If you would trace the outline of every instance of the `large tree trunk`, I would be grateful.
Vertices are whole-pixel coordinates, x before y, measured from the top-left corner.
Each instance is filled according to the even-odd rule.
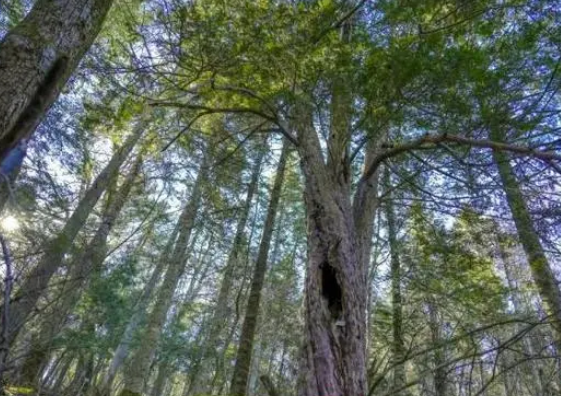
[[[274,229],[275,220],[279,204],[284,178],[287,159],[289,152],[289,142],[286,140],[283,145],[281,156],[277,167],[276,174],[266,218],[257,258],[254,269],[250,289],[237,355],[231,384],[230,393],[233,396],[244,396],[246,393],[251,363],[251,357],[259,312],[261,296],[263,286],[266,272],[270,245]]]
[[[401,269],[395,217],[392,199],[389,169],[386,167],[384,172],[385,186],[387,190],[385,207],[386,211],[387,228],[390,253],[391,300],[392,302],[392,331],[393,337],[392,342],[393,386],[393,393],[397,395],[402,395],[406,394],[405,387],[406,383],[405,362],[404,362],[406,351],[403,337],[402,322],[401,273]]]
[[[29,354],[23,365],[21,380],[23,384],[33,385],[36,377],[48,359],[50,342],[64,326],[67,316],[72,310],[84,289],[86,282],[92,274],[100,271],[107,254],[107,238],[127,200],[142,163],[142,156],[139,154],[130,172],[120,188],[115,191],[108,191],[108,201],[99,226],[94,236],[87,246],[70,267],[69,279],[64,282],[58,301],[49,311],[48,317],[45,318],[32,344]],[[113,177],[117,181],[117,174]]]
[[[371,245],[365,235],[370,235],[376,205],[371,204],[375,187],[368,179],[362,180],[358,186],[354,205],[351,204],[349,163],[339,169],[328,163],[335,161],[348,161],[348,153],[344,150],[337,154],[333,150],[329,150],[332,160],[326,164],[323,159],[319,138],[313,126],[313,119],[309,110],[299,118],[298,146],[305,183],[305,196],[307,215],[308,266],[305,286],[306,296],[306,338],[299,394],[309,396],[334,396],[363,395],[367,394],[366,373],[366,318],[368,249]],[[343,131],[332,131],[343,135]]]
[[[113,0],[38,0],[25,19],[7,34],[0,44],[0,159],[4,158],[8,150],[22,139],[31,135],[49,108],[56,100],[65,84],[98,34]]]
[[[172,253],[168,256],[164,254],[163,259],[167,260],[168,264],[164,279],[157,294],[153,310],[149,316],[145,332],[142,337],[142,345],[131,357],[130,362],[125,373],[125,385],[120,396],[143,395],[146,380],[150,377],[150,369],[163,327],[166,321],[167,313],[172,303],[174,293],[180,278],[184,271],[187,259],[186,255],[192,230],[193,230],[202,193],[202,185],[206,181],[208,170],[206,159],[201,166],[189,201],[179,219],[181,227]]]
[[[520,189],[516,176],[512,168],[508,154],[500,150],[494,150],[493,155],[512,215],[518,234],[519,240],[527,257],[533,279],[545,304],[547,312],[551,315],[550,322],[552,326],[557,350],[561,352],[561,293],[549,262],[545,254],[523,195]],[[504,139],[500,132],[495,131],[490,134],[492,139],[499,142]]]
[[[50,280],[54,274],[61,266],[65,255],[68,251],[101,196],[143,133],[144,124],[140,123],[135,130],[115,153],[107,165],[98,176],[58,235],[47,244],[43,255],[37,266],[32,269],[19,289],[11,305],[10,310],[8,340],[11,345],[24,324],[34,309],[40,297],[46,290]]]

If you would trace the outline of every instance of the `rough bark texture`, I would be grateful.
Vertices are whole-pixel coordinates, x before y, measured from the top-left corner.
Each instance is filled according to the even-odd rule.
[[[140,124],[122,146],[114,154],[110,161],[98,176],[58,235],[46,245],[44,253],[37,266],[32,269],[17,292],[11,306],[8,340],[11,345],[14,341],[22,326],[33,311],[40,297],[45,291],[53,274],[59,269],[67,252],[101,196],[141,136],[143,131],[143,125]]]
[[[38,0],[25,19],[7,34],[0,44],[0,160],[4,158],[8,150],[21,140],[31,135],[49,108],[56,100],[65,84],[98,34],[113,0]]]
[[[307,214],[308,263],[305,288],[306,292],[306,340],[301,369],[302,373],[298,393],[307,396],[330,396],[365,395],[367,387],[366,380],[366,338],[367,258],[366,251],[370,245],[363,236],[370,231],[374,211],[360,213],[362,208],[372,206],[367,201],[372,198],[369,179],[362,179],[358,186],[353,210],[350,191],[350,173],[346,150],[340,151],[337,157],[347,165],[342,167],[326,164],[323,159],[318,135],[314,129],[311,111],[303,105],[299,108],[298,125],[298,150],[301,161],[301,167],[305,180],[305,195]],[[349,137],[350,126],[346,125],[345,130],[332,131]],[[355,221],[355,216],[367,217],[359,222]]]
[[[49,354],[49,343],[63,327],[67,316],[74,307],[84,289],[84,285],[91,275],[100,271],[108,251],[107,240],[110,232],[127,200],[142,163],[142,156],[139,155],[127,177],[120,188],[115,191],[108,191],[109,198],[98,228],[94,236],[70,268],[69,279],[64,282],[57,302],[51,309],[41,326],[33,342],[28,356],[23,365],[21,380],[23,384],[33,385],[42,368],[47,362]],[[117,181],[117,175],[114,175],[114,180]]]
[[[524,197],[520,189],[518,181],[510,163],[509,155],[505,151],[494,150],[493,155],[512,215],[518,234],[519,240],[527,257],[533,279],[546,306],[547,312],[551,315],[550,322],[554,331],[557,350],[561,350],[561,293],[549,262],[545,254],[536,230]],[[491,136],[493,140],[501,142],[504,137],[498,132],[493,132]]]
[[[208,168],[204,160],[198,175],[189,200],[182,213],[179,220],[180,230],[174,245],[173,252],[168,256],[164,254],[163,259],[168,261],[167,269],[161,286],[156,296],[154,307],[148,318],[145,332],[142,337],[142,345],[131,357],[130,362],[125,373],[125,385],[123,390],[120,394],[121,396],[137,394],[141,395],[144,391],[146,382],[150,376],[150,369],[161,333],[166,320],[167,313],[172,303],[174,293],[180,278],[184,271],[187,259],[186,255],[192,230],[193,230],[202,193],[202,185],[207,178]]]
[[[288,154],[289,154],[289,142],[285,140],[279,162],[276,170],[276,174],[266,218],[257,258],[253,272],[249,295],[241,334],[231,383],[230,392],[231,396],[244,396],[246,392],[249,376],[253,346],[260,306],[261,295],[267,269],[267,265],[270,246],[274,229],[275,219],[279,205]]]
[[[397,395],[402,395],[406,394],[404,387],[407,382],[405,372],[404,362],[406,351],[403,338],[402,325],[401,271],[399,252],[399,247],[397,237],[396,224],[391,193],[391,188],[389,170],[387,167],[384,173],[385,185],[387,189],[385,210],[388,229],[388,238],[390,249],[390,265],[391,287],[392,315],[392,333],[393,337],[392,342],[393,386],[393,393]]]

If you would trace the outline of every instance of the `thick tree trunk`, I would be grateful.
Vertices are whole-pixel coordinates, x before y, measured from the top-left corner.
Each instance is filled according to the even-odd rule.
[[[107,238],[127,200],[142,163],[142,156],[138,155],[133,167],[119,189],[115,191],[108,191],[109,198],[99,226],[94,236],[84,250],[70,267],[69,279],[64,282],[58,301],[51,309],[41,326],[32,344],[29,356],[23,364],[22,375],[22,384],[33,385],[41,369],[47,362],[49,354],[49,344],[65,324],[66,318],[75,305],[84,289],[85,284],[92,274],[100,271],[107,254]],[[117,181],[117,174],[113,177]]]
[[[384,174],[385,184],[387,190],[386,197],[386,217],[388,229],[388,238],[390,250],[390,266],[391,288],[392,314],[392,334],[393,332],[392,347],[393,379],[392,385],[394,394],[399,395],[407,394],[404,388],[406,384],[405,364],[404,362],[406,351],[403,338],[402,321],[401,274],[401,269],[395,217],[391,193],[391,189],[389,169],[386,167]]]
[[[320,143],[310,115],[303,114],[300,124],[298,147],[305,184],[305,195],[307,215],[308,266],[305,286],[306,296],[306,341],[303,359],[302,380],[299,386],[299,394],[309,396],[358,396],[367,394],[366,373],[366,311],[367,289],[367,255],[364,250],[368,244],[363,244],[364,229],[357,229],[354,213],[366,218],[359,222],[369,228],[372,219],[371,214],[357,209],[364,208],[367,186],[361,185],[358,190],[363,196],[356,200],[354,211],[351,204],[349,172],[338,173],[324,163]]]
[[[180,278],[184,271],[187,259],[186,255],[192,230],[193,230],[202,193],[202,185],[206,180],[208,172],[207,161],[203,161],[193,188],[190,199],[179,219],[181,227],[171,255],[163,255],[164,259],[168,260],[168,266],[161,286],[156,296],[154,307],[148,319],[145,332],[142,338],[142,345],[131,357],[130,362],[125,373],[125,385],[120,396],[143,395],[145,384],[150,375],[150,369],[163,327],[165,323],[168,311],[172,303],[174,293]]]
[[[53,275],[62,264],[64,258],[97,202],[143,133],[143,125],[139,124],[120,149],[116,151],[107,165],[98,176],[58,235],[46,245],[44,254],[36,267],[32,269],[19,289],[10,307],[10,322],[8,338],[9,343],[12,344],[25,322],[34,309],[40,297],[45,291]]]
[[[0,159],[4,158],[8,150],[24,138],[29,138],[49,108],[56,100],[65,84],[98,34],[113,0],[38,0],[28,15],[13,29],[6,35],[0,44]]]
[[[521,191],[515,174],[512,168],[508,154],[504,151],[493,150],[493,158],[498,169],[500,177],[518,234],[519,240],[526,254],[533,278],[546,307],[554,333],[557,351],[561,351],[561,293],[549,262],[545,254],[523,195]],[[496,141],[502,141],[503,137],[499,132],[493,132],[490,137]]]
[[[274,228],[275,220],[280,200],[284,178],[287,159],[289,152],[289,142],[285,140],[277,169],[273,187],[257,258],[253,273],[247,305],[239,343],[235,365],[231,383],[230,392],[231,396],[244,396],[246,393],[251,363],[251,357],[259,312],[260,306],[261,295],[267,269],[268,257]]]

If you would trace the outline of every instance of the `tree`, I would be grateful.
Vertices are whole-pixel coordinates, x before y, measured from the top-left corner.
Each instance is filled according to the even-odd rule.
[[[90,188],[85,194],[73,213],[57,236],[46,244],[42,258],[26,277],[25,281],[18,289],[11,308],[8,335],[8,342],[12,344],[28,318],[32,313],[40,297],[46,289],[52,276],[61,265],[65,255],[99,199],[144,132],[145,125],[141,122],[118,150],[114,154],[110,161],[98,176]]]
[[[545,1],[336,1],[152,1],[119,3],[89,56],[86,73],[75,74],[71,90],[33,140],[14,195],[19,204],[5,211],[22,222],[9,236],[17,274],[30,275],[46,257],[40,251],[57,239],[60,229],[89,188],[107,145],[95,135],[106,127],[114,136],[125,130],[140,101],[153,109],[150,138],[144,141],[151,155],[144,158],[142,188],[132,190],[117,222],[106,237],[107,256],[78,288],[79,300],[67,309],[56,304],[61,292],[66,296],[75,262],[90,266],[85,257],[108,207],[93,203],[60,258],[49,264],[50,278],[34,304],[39,311],[25,318],[25,329],[12,344],[23,356],[34,349],[31,334],[43,334],[50,315],[65,322],[49,335],[50,350],[41,367],[29,368],[28,375],[38,378],[38,393],[166,394],[190,396],[213,393],[327,396],[388,394],[519,396],[558,393],[560,370],[555,326],[556,270],[560,255],[559,148],[559,38],[558,5]],[[0,17],[0,35],[23,14],[26,2],[12,0],[1,8],[16,10]],[[280,158],[280,142],[298,158],[298,167],[278,168],[264,158]],[[85,128],[72,121],[84,112],[99,128]],[[285,180],[285,186],[270,190],[258,178]],[[112,199],[114,177],[105,189],[108,200]],[[185,185],[190,172],[197,173],[197,183]],[[208,154],[201,167],[200,152]]]
[[[261,297],[263,287],[267,268],[270,245],[275,225],[275,221],[280,201],[285,171],[289,153],[289,143],[285,140],[276,171],[274,183],[271,192],[271,196],[257,257],[252,277],[245,317],[243,322],[233,375],[230,388],[230,394],[234,396],[245,396],[249,377],[249,372],[258,317],[260,311]]]
[[[39,329],[37,336],[30,348],[29,357],[24,361],[22,380],[24,384],[35,385],[35,375],[41,372],[41,368],[46,366],[48,354],[48,345],[54,336],[61,331],[67,315],[71,313],[83,290],[86,282],[95,272],[99,273],[108,251],[107,240],[117,218],[126,202],[140,169],[142,162],[142,155],[138,154],[126,178],[118,190],[115,184],[110,188],[104,212],[101,217],[101,222],[95,234],[82,253],[78,255],[75,262],[70,267],[70,274],[62,286],[60,293],[60,301],[52,308],[52,312]],[[117,181],[117,175],[113,175],[113,179]]]
[[[186,265],[186,254],[188,245],[197,215],[202,193],[203,183],[207,177],[209,169],[209,159],[206,155],[201,165],[191,195],[179,219],[177,238],[173,243],[173,249],[169,257],[165,253],[162,259],[168,261],[164,278],[156,296],[156,302],[149,316],[143,337],[143,347],[137,350],[135,354],[130,358],[130,364],[125,375],[126,381],[124,388],[121,392],[121,396],[143,395],[146,380],[149,375],[151,366],[158,341],[166,320],[166,316],[171,304],[177,285]]]
[[[7,152],[19,142],[30,137],[51,105],[55,102],[64,86],[95,39],[112,4],[112,0],[99,0],[91,2],[81,0],[71,4],[63,1],[44,1],[37,1],[27,16],[4,37],[0,43],[0,96],[2,100],[0,104],[0,158],[5,158]]]

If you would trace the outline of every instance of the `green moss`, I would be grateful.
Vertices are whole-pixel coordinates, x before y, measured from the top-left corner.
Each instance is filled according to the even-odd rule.
[[[119,396],[142,396],[142,394],[140,393],[134,392],[127,389],[123,389],[120,393]]]
[[[5,386],[4,391],[9,395],[27,395],[35,393],[35,389],[31,387],[19,386]]]

